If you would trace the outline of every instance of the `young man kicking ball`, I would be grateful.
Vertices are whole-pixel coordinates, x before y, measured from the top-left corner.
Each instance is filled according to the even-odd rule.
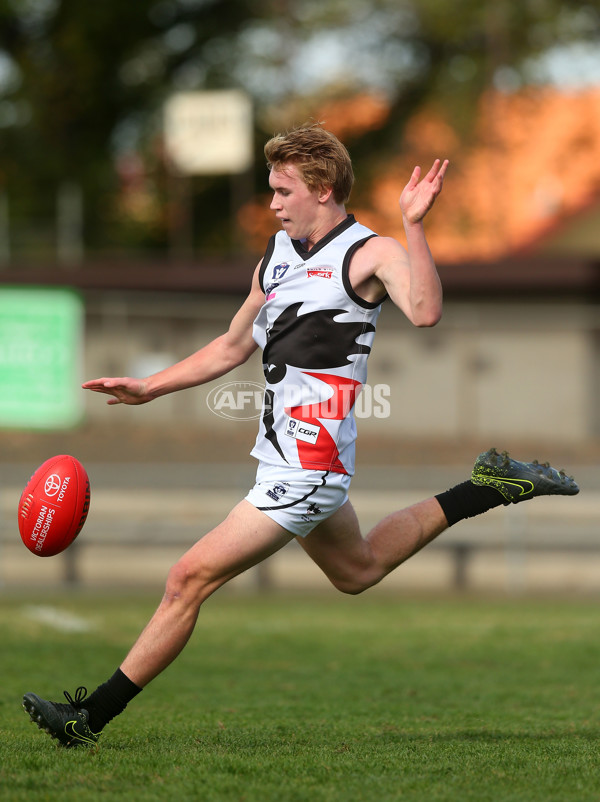
[[[353,182],[352,164],[344,146],[320,125],[304,126],[271,139],[265,147],[272,197],[271,208],[281,225],[255,270],[250,293],[230,324],[228,331],[187,358],[148,378],[102,378],[84,383],[85,389],[110,395],[108,404],[144,404],[162,395],[210,382],[244,363],[258,346],[263,349],[265,388],[263,411],[253,455],[259,460],[256,483],[219,526],[206,534],[171,568],[160,605],[117,671],[88,697],[83,687],[64,704],[49,701],[27,692],[22,703],[34,722],[66,747],[95,743],[105,725],[178,656],[191,636],[202,603],[220,586],[296,539],[338,590],[356,595],[375,584],[453,524],[498,506],[550,494],[575,495],[579,489],[572,479],[546,464],[518,462],[492,449],[478,456],[470,479],[445,492],[388,515],[363,536],[348,495],[354,464],[354,402],[366,378],[368,359],[382,302],[389,297],[416,327],[435,326],[442,314],[442,287],[423,231],[423,220],[441,190],[448,163],[437,160],[423,179],[417,166],[399,199],[407,243],[406,249],[393,238],[379,236],[356,221],[345,209]]]

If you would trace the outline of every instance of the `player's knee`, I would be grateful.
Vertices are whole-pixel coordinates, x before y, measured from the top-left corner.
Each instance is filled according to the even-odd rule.
[[[347,595],[358,595],[362,593],[366,590],[368,586],[364,585],[360,585],[352,583],[341,582],[335,582],[333,583],[337,590]]]
[[[359,595],[379,582],[385,576],[385,572],[369,551],[355,559],[343,561],[339,559],[334,561],[330,561],[326,564],[321,563],[321,567],[329,580],[336,589],[347,595]]]
[[[195,598],[202,593],[208,582],[208,577],[204,576],[202,571],[184,557],[173,565],[168,574],[166,586],[166,597],[172,599],[180,599],[190,596]]]
[[[380,578],[376,578],[366,575],[362,576],[337,577],[328,577],[336,589],[347,595],[358,595],[367,590],[378,582]]]

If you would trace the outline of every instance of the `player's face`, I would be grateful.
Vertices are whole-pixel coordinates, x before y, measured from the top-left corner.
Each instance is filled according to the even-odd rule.
[[[271,169],[269,183],[273,193],[273,197],[270,207],[280,221],[283,228],[290,237],[297,240],[309,238],[316,227],[319,207],[319,192],[310,191],[302,179],[298,168],[293,164],[288,164],[281,170]]]

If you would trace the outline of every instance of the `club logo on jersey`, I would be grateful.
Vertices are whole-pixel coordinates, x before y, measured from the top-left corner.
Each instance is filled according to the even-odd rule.
[[[313,424],[309,424],[304,421],[289,417],[287,423],[285,433],[288,436],[306,443],[316,444],[321,427]]]
[[[353,320],[347,321],[348,313],[343,309],[331,308],[299,314],[304,302],[300,301],[285,308],[274,322],[267,334],[267,341],[263,354],[263,365],[267,382],[273,386],[285,378],[288,365],[311,370],[320,370],[349,365],[355,355],[370,354],[370,346],[357,342],[358,337],[375,331],[374,324]],[[306,342],[310,343],[310,350],[306,348]]]
[[[307,268],[307,278],[315,277],[327,279],[331,279],[333,273],[332,269],[321,267],[315,268]]]

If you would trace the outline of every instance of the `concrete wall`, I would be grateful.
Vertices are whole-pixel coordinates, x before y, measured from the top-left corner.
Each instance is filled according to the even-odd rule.
[[[481,301],[468,303],[447,301],[443,320],[433,329],[414,329],[390,303],[384,306],[370,363],[369,386],[385,392],[390,414],[379,418],[365,406],[358,431],[406,437],[510,436],[580,443],[600,435],[600,414],[597,401],[600,384],[600,307],[575,301],[532,303]],[[85,379],[103,376],[144,376],[186,356],[223,331],[243,299],[235,297],[134,293],[89,292],[86,297]],[[167,423],[188,421],[226,430],[233,422],[215,415],[206,404],[211,389],[226,381],[263,383],[259,352],[233,374],[210,385],[163,398],[135,411],[137,422]],[[115,413],[96,396],[86,393],[86,415],[90,421]],[[243,424],[256,427],[254,421]]]

